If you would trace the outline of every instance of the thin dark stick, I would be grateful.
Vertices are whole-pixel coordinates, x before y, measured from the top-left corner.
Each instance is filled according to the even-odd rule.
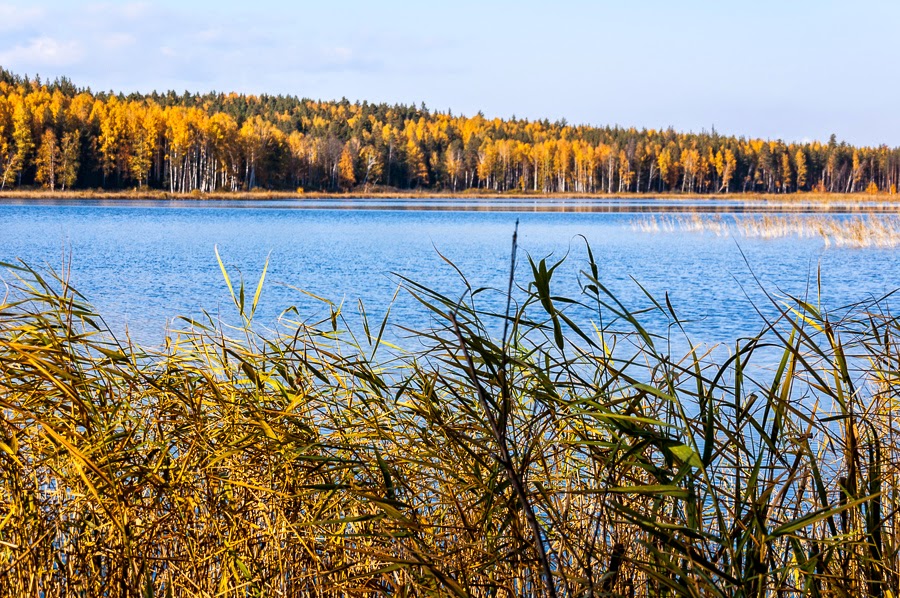
[[[504,324],[502,338],[501,347],[505,349],[509,323],[509,318],[512,300],[512,294],[514,279],[517,251],[517,237],[519,221],[517,218],[515,225],[512,241],[510,271],[508,285],[507,300]]]
[[[498,374],[498,380],[500,384],[500,391],[501,399],[499,417],[499,429],[505,441],[509,414],[511,410],[511,395],[507,373],[510,357],[507,347],[507,341],[512,301],[512,293],[514,281],[517,249],[517,237],[519,220],[517,219],[515,224],[512,241],[510,264],[510,271],[507,294],[507,302],[500,348],[502,353],[502,358]]]

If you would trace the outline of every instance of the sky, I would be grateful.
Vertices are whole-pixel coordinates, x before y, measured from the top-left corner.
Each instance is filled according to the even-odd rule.
[[[790,141],[827,140],[832,133],[853,144],[900,146],[900,67],[895,57],[900,53],[900,3],[895,0],[748,0],[492,1],[417,2],[396,0],[309,2],[304,0],[97,2],[46,0],[0,0],[0,66],[19,74],[69,77],[78,86],[117,91],[229,91],[295,95],[308,98],[416,104],[459,114],[558,120],[581,124],[708,131]]]

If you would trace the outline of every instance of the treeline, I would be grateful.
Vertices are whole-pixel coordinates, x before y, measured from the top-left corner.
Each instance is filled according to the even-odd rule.
[[[473,189],[501,192],[592,193],[858,192],[895,191],[900,172],[900,148],[856,147],[835,140],[799,144],[719,135],[715,131],[696,134],[665,130],[580,126],[557,122],[458,116],[417,106],[317,101],[289,96],[223,94],[113,94],[80,89],[64,78],[49,82],[18,76],[0,68],[0,189],[40,186],[53,190],[79,188],[151,188],[177,192],[263,189],[337,191],[371,186],[458,192]]]

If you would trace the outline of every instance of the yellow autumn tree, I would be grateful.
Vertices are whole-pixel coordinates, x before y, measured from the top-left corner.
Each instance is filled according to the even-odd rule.
[[[56,136],[52,129],[47,129],[42,136],[36,159],[36,179],[43,187],[51,190],[55,190],[60,160],[60,150]]]
[[[634,172],[631,167],[631,163],[624,150],[620,150],[619,155],[619,191],[620,193],[629,191],[634,176]]]
[[[120,102],[116,96],[111,96],[108,102],[96,100],[92,117],[99,122],[100,134],[98,140],[104,184],[106,186],[107,178],[114,174],[116,175],[116,182],[119,182],[124,164],[123,157],[129,154],[125,148],[126,140],[126,113],[127,107]]]
[[[724,153],[723,166],[721,177],[721,186],[720,191],[729,192],[730,182],[732,181],[737,165],[737,160],[734,153],[731,149],[727,149]]]
[[[57,177],[62,190],[73,187],[76,184],[80,163],[79,157],[80,153],[80,131],[76,130],[64,134],[61,141],[58,173]]]
[[[0,95],[0,190],[2,190],[14,180],[15,174],[12,170],[15,160],[15,153],[11,136],[12,126],[12,119],[11,108],[6,97]]]
[[[241,153],[239,139],[239,131],[237,123],[232,116],[222,113],[217,113],[209,117],[207,135],[212,145],[217,168],[218,181],[214,188],[220,187],[233,191],[239,188],[238,180],[240,175],[240,159]]]
[[[156,130],[152,122],[152,117],[146,107],[139,104],[129,106],[126,115],[126,131],[131,144],[131,150],[127,158],[129,171],[132,178],[138,183],[138,187],[142,188],[148,178],[152,163],[152,159],[156,149]]]
[[[447,183],[451,190],[456,192],[459,176],[462,169],[462,162],[461,149],[458,143],[447,148],[444,158],[444,168],[447,178]]]
[[[28,112],[24,102],[20,99],[14,105],[12,124],[13,126],[12,138],[15,151],[13,155],[13,160],[10,170],[13,177],[18,176],[20,184],[23,170],[27,167],[30,158],[34,147],[30,115]]]
[[[780,170],[782,191],[786,193],[792,191],[793,176],[789,153],[786,152],[781,154],[781,166]]]
[[[795,154],[796,186],[797,190],[800,190],[804,188],[806,184],[807,170],[807,166],[806,157],[802,149],[798,149]]]
[[[409,181],[410,186],[418,186],[427,181],[428,173],[424,154],[418,143],[413,139],[408,139],[406,146],[406,159],[409,170]]]
[[[258,115],[245,121],[239,132],[239,137],[244,148],[245,162],[245,181],[248,189],[252,189],[256,186],[260,162],[265,155],[266,149],[274,137],[273,126]]]
[[[342,189],[346,191],[351,189],[355,185],[356,179],[354,169],[354,162],[349,143],[346,143],[342,151],[338,165],[338,172],[339,184]]]
[[[657,159],[660,179],[663,182],[668,183],[670,172],[672,169],[672,156],[670,150],[667,148],[660,152]]]

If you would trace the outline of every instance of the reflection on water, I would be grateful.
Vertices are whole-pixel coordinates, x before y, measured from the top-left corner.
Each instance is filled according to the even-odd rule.
[[[889,249],[828,247],[818,238],[727,238],[699,231],[641,232],[635,224],[650,211],[676,213],[732,212],[738,218],[765,208],[782,212],[815,211],[810,207],[727,201],[700,201],[541,199],[446,200],[442,199],[217,201],[0,201],[0,262],[20,258],[33,265],[61,266],[64,253],[72,256],[72,281],[118,331],[126,326],[137,340],[158,344],[174,315],[196,316],[204,310],[233,320],[234,312],[215,259],[214,248],[253,285],[268,255],[271,264],[257,319],[274,326],[281,311],[295,304],[304,318],[323,317],[328,310],[297,288],[344,304],[345,313],[355,313],[357,300],[362,298],[372,318],[379,318],[397,288],[397,274],[452,293],[461,293],[465,286],[440,253],[459,266],[474,287],[506,288],[511,233],[517,218],[520,222],[519,280],[525,280],[529,267],[525,253],[536,259],[570,257],[554,278],[554,294],[577,293],[580,270],[585,267],[585,238],[600,263],[602,280],[629,308],[640,309],[651,304],[635,280],[657,298],[667,294],[695,341],[721,342],[756,333],[762,324],[754,305],[771,314],[757,279],[769,293],[816,298],[816,272],[821,266],[823,303],[834,308],[884,294],[900,286],[900,253]],[[409,295],[400,293],[391,320],[416,327],[429,326],[431,316]],[[480,296],[486,307],[503,305],[500,291]],[[648,325],[664,333],[667,323],[659,314],[650,314]],[[837,218],[860,207],[828,205]],[[893,206],[872,206],[871,211],[897,211]]]

